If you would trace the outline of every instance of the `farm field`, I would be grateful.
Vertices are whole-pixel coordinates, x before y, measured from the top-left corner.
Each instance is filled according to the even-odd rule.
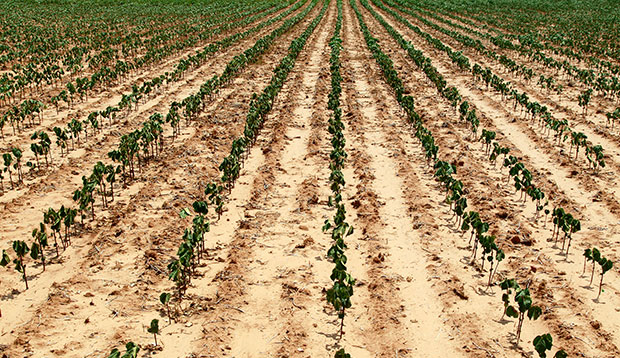
[[[481,357],[620,357],[620,181],[620,9],[614,1],[444,0],[162,0],[16,1],[0,4],[0,124],[0,358],[41,357],[125,358],[148,357]]]

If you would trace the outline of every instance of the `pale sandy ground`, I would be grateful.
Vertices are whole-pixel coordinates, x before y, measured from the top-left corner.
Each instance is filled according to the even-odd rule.
[[[309,39],[288,78],[246,163],[219,222],[215,217],[207,241],[208,251],[183,302],[172,302],[178,316],[170,324],[158,300],[159,293],[174,289],[165,272],[188,223],[178,218],[178,211],[202,196],[204,185],[218,176],[217,166],[229,151],[231,141],[242,132],[251,96],[264,88],[289,45],[318,14],[320,6],[278,40],[258,62],[251,65],[210,102],[196,122],[183,128],[182,135],[163,152],[105,211],[97,207],[97,217],[77,234],[72,246],[42,272],[42,268],[29,266],[30,289],[26,292],[18,274],[3,268],[0,280],[0,352],[3,357],[106,357],[110,350],[132,340],[142,346],[141,357],[326,357],[342,346],[355,357],[534,357],[532,338],[547,331],[573,357],[620,357],[620,297],[617,267],[605,276],[605,293],[596,301],[597,287],[588,287],[589,277],[582,277],[582,249],[596,244],[607,257],[618,258],[620,212],[615,174],[620,163],[618,135],[603,125],[599,114],[583,119],[572,101],[547,95],[545,91],[502,72],[500,66],[467,49],[463,52],[475,62],[484,63],[578,125],[592,141],[605,145],[609,167],[594,176],[582,159],[575,162],[567,157],[568,146],[560,147],[512,111],[512,106],[454,66],[448,58],[382,10],[374,8],[408,40],[433,60],[433,66],[477,108],[482,127],[498,131],[498,139],[534,173],[535,183],[551,194],[552,204],[568,207],[582,220],[582,231],[575,235],[574,248],[567,260],[550,241],[552,223],[533,219],[534,204],[523,202],[506,181],[506,171],[487,162],[482,145],[469,139],[469,131],[409,57],[374,18],[358,3],[366,22],[393,63],[440,148],[439,158],[458,163],[457,176],[468,190],[469,208],[481,212],[508,255],[496,280],[517,276],[522,283],[530,279],[533,298],[545,310],[542,320],[525,322],[520,346],[514,345],[514,319],[502,320],[501,290],[496,286],[486,289],[487,272],[469,263],[468,237],[456,230],[442,190],[434,180],[422,150],[365,43],[352,7],[344,0],[342,71],[344,77],[342,103],[349,158],[344,171],[347,218],[357,231],[348,240],[349,269],[358,282],[345,322],[345,336],[338,342],[338,319],[324,297],[332,265],[325,256],[331,238],[320,229],[334,211],[326,205],[329,191],[329,143],[327,97],[330,88],[329,45],[337,15],[335,1]],[[103,160],[122,134],[131,131],[155,111],[165,112],[171,103],[195,92],[206,79],[222,71],[227,62],[279,25],[280,21],[237,43],[148,100],[118,124],[56,162],[51,171],[0,197],[0,244],[7,249],[11,240],[27,238],[47,207],[71,203],[71,194],[97,161]],[[86,113],[118,102],[118,94],[135,81],[165,72],[181,58],[182,54],[78,105],[71,113]],[[157,348],[146,328],[152,318],[159,318],[162,331]],[[62,123],[70,112],[47,110],[44,126]],[[413,23],[457,49],[457,43],[405,15]],[[607,105],[602,99],[591,113],[599,112]],[[25,144],[25,137],[10,140]]]

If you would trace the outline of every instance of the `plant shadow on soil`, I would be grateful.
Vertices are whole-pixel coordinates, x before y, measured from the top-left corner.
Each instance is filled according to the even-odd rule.
[[[494,322],[504,325],[504,326],[510,323],[514,323],[513,321],[505,319],[506,318],[500,318],[502,319],[494,320]]]
[[[495,297],[496,295],[496,294],[492,289],[485,286],[485,288],[479,287],[473,291],[475,292],[480,296]]]
[[[574,261],[568,259],[570,258],[562,251],[560,251],[554,255],[557,257],[558,257],[558,262],[570,263],[574,263]],[[554,248],[556,248],[555,246]],[[561,259],[562,258],[564,259]]]
[[[316,333],[325,337],[332,339],[335,343],[329,343],[325,345],[326,349],[330,350],[331,349],[335,349],[339,347],[340,335],[340,319],[335,312],[329,312],[325,307],[322,311],[334,319],[329,321],[326,324],[333,327],[333,330],[329,333],[323,331],[319,331]],[[346,323],[345,325],[343,331],[346,332]]]
[[[468,254],[468,255],[463,256],[459,261],[463,264],[468,266],[472,266],[472,256]]]
[[[337,319],[336,321],[328,323],[334,326],[335,331],[331,333],[321,332],[322,331],[317,332],[318,334],[330,339],[333,340],[333,343],[328,343],[324,346],[327,351],[336,350],[340,348],[340,340],[339,323]]]
[[[515,352],[519,352],[523,354],[523,356],[532,356],[533,358],[533,355],[527,355],[526,353],[520,345],[516,342],[517,338],[516,333],[512,331],[508,333],[507,337],[510,344],[509,348]],[[521,343],[523,343],[523,338],[522,336]],[[515,326],[515,330],[516,332],[516,328]]]
[[[601,299],[604,297],[598,297],[600,298],[593,298],[592,301],[593,302],[600,305],[605,305],[606,303],[605,301],[601,301]],[[602,294],[600,295],[602,296]]]
[[[0,301],[5,301],[12,300],[17,297],[24,292],[16,289],[13,289],[11,292],[0,296]]]
[[[456,229],[454,224],[450,223],[446,223],[441,225],[443,227],[447,230],[449,230],[451,233],[456,234],[460,233],[460,230]]]

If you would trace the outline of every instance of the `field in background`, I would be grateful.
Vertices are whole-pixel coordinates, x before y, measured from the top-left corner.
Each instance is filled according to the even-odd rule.
[[[620,298],[618,252],[620,245],[620,40],[619,8],[614,1],[298,0],[107,1],[5,1],[0,8],[0,94],[0,358],[37,357],[369,357],[620,357]]]

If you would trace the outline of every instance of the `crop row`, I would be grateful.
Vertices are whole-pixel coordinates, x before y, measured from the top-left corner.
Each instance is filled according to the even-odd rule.
[[[131,93],[122,94],[121,101],[115,106],[108,106],[105,110],[93,111],[81,121],[75,118],[70,118],[65,127],[54,127],[53,131],[56,137],[56,143],[62,155],[74,149],[76,140],[79,146],[81,134],[88,139],[88,131],[90,126],[92,132],[97,133],[106,119],[112,126],[116,121],[118,112],[128,114],[133,108],[137,110],[140,102],[157,93],[161,87],[167,87],[171,83],[182,80],[186,72],[197,67],[213,56],[252,34],[284,18],[302,6],[308,0],[300,0],[294,5],[277,16],[266,20],[245,31],[231,35],[223,39],[208,45],[194,54],[179,60],[173,71],[155,77],[139,85],[133,84]],[[38,157],[44,157],[47,170],[51,162],[51,145],[52,141],[49,135],[43,131],[37,131],[31,138],[33,142],[30,147],[36,159],[36,164],[29,161],[25,163],[31,170],[29,174],[35,175],[42,167],[39,163]],[[179,133],[180,117],[178,110],[182,105],[186,105],[186,115],[190,116],[194,114],[197,97],[190,96],[181,103],[175,102],[164,119],[171,124],[173,131],[173,138]],[[286,3],[278,7],[240,22],[231,23],[225,26],[230,29],[234,26],[242,26],[278,11],[287,6]],[[127,162],[122,163],[123,178],[133,177],[133,154]],[[235,75],[232,69],[242,66],[238,59],[225,78]],[[212,92],[216,91],[218,85],[217,81],[210,82]],[[21,157],[15,157],[14,166],[21,166]],[[119,153],[114,153],[111,158],[117,161]],[[17,149],[21,155],[21,148],[10,148],[14,153]],[[193,103],[195,106],[187,106],[186,103]],[[0,183],[4,177],[0,172]],[[12,161],[5,162],[6,168]],[[131,168],[130,172],[125,171],[127,167]],[[21,183],[21,177],[16,183]],[[69,146],[69,139],[71,143],[71,150]],[[15,187],[11,179],[12,188]],[[30,120],[34,122],[34,117]]]
[[[378,40],[374,38],[364,21],[355,1],[351,0],[351,4],[355,11],[368,47],[381,70],[385,80],[394,91],[397,101],[405,112],[415,134],[423,148],[429,165],[433,167],[434,176],[446,191],[446,202],[451,203],[465,199],[465,189],[462,182],[454,178],[456,174],[456,166],[437,158],[438,148],[432,133],[424,124],[414,108],[413,98],[404,94],[404,85],[393,65],[392,61],[382,50]],[[490,277],[489,286],[492,282],[492,278],[504,256],[502,251],[496,243],[495,235],[486,235],[490,227],[489,223],[483,222],[477,213],[452,209],[460,219],[459,223],[465,223],[459,228],[464,231],[470,230],[475,238],[472,259],[472,264],[478,243],[483,247],[482,270],[486,260],[490,263],[489,273]],[[542,314],[541,308],[533,303],[528,287],[521,288],[514,279],[510,280],[506,279],[499,286],[506,291],[502,298],[504,302],[504,312],[511,317],[517,318],[517,344],[520,337],[521,328],[526,317],[533,320],[539,318]],[[551,349],[552,340],[550,335],[546,334],[535,338],[534,343],[536,349],[543,358],[545,351]],[[397,33],[390,29],[380,15],[370,7],[367,0],[361,0],[362,5],[380,22],[384,25],[393,36]],[[555,357],[566,357],[566,353],[562,349],[556,353]],[[467,222],[473,216],[473,221]]]
[[[521,92],[514,88],[512,84],[496,74],[489,68],[482,68],[479,64],[469,65],[463,65],[464,61],[453,56],[454,52],[451,48],[411,23],[399,14],[382,5],[385,10],[390,12],[396,19],[414,31],[437,49],[446,53],[461,70],[469,72],[474,79],[483,81],[488,88],[492,88],[501,94],[503,99],[513,99],[515,110],[518,105],[521,112],[525,111],[526,115],[530,115],[530,123],[545,124],[545,130],[554,131],[557,143],[563,143],[570,138],[571,149],[567,155],[571,154],[573,147],[575,148],[575,158],[577,158],[581,147],[585,149],[588,165],[595,169],[605,166],[604,148],[600,145],[591,143],[583,132],[577,131],[572,129],[567,119],[556,119],[548,108],[535,101],[532,101],[526,92]],[[389,0],[383,2],[392,6],[398,6]],[[471,63],[468,58],[461,54],[465,58]],[[377,0],[377,6],[381,5]]]
[[[73,198],[78,207],[82,220],[89,215],[94,219],[95,211],[95,196],[100,195],[103,209],[108,205],[106,182],[110,189],[109,195],[114,195],[113,187],[116,180],[116,174],[122,174],[122,179],[128,182],[134,178],[136,169],[140,170],[149,160],[154,158],[161,153],[164,143],[163,127],[165,123],[170,123],[175,134],[178,129],[178,123],[181,117],[177,110],[181,104],[174,102],[166,116],[156,113],[152,115],[142,124],[142,128],[122,136],[116,150],[111,151],[108,156],[119,165],[107,164],[99,162],[94,166],[91,175],[82,177],[82,187],[74,191]],[[237,75],[247,64],[252,63],[270,47],[274,40],[304,18],[313,6],[305,9],[294,17],[285,21],[282,25],[264,37],[260,39],[242,55],[237,55],[228,65],[220,77],[215,76],[205,82],[197,94],[188,96],[193,99],[190,103],[198,103],[190,113],[195,117],[204,107],[204,101],[212,96],[219,88]],[[46,233],[46,227],[50,227],[54,233],[63,229],[67,238],[75,228],[75,218],[78,213],[78,209],[68,209],[63,206],[58,211],[51,208],[45,213],[43,223],[38,226],[39,231]],[[48,149],[50,142],[45,132],[36,132],[42,136],[38,141],[44,141]],[[292,12],[306,2],[301,1],[287,11]],[[285,11],[277,17],[266,22],[275,21],[289,14]],[[186,118],[189,124],[192,118],[188,114]],[[39,251],[43,252],[43,247]]]
[[[330,154],[330,173],[329,180],[332,193],[329,198],[328,205],[336,209],[332,220],[326,219],[322,228],[324,232],[331,231],[332,244],[327,253],[327,257],[331,259],[334,266],[331,273],[332,286],[326,290],[326,301],[332,305],[340,320],[340,330],[339,337],[342,338],[346,311],[352,304],[351,300],[355,280],[347,270],[347,258],[345,253],[346,247],[345,238],[353,233],[353,226],[346,222],[346,211],[342,196],[342,190],[345,185],[343,170],[347,156],[345,149],[346,140],[343,132],[344,126],[342,119],[342,110],[340,106],[341,88],[342,81],[340,55],[342,48],[342,39],[340,35],[342,27],[342,0],[337,0],[338,15],[333,35],[328,43],[331,49],[330,60],[331,90],[328,96],[328,109],[332,112],[329,119],[328,131],[331,135],[332,150]],[[343,348],[337,351],[335,355],[336,358],[350,358]]]
[[[3,126],[10,124],[14,132],[23,130],[26,126],[32,128],[35,124],[32,119],[35,115],[39,115],[46,105],[52,104],[58,113],[61,103],[65,102],[68,108],[72,107],[76,100],[88,99],[89,92],[93,91],[98,84],[107,88],[136,70],[160,61],[169,56],[181,51],[222,32],[241,27],[270,14],[284,7],[287,3],[282,3],[276,7],[268,5],[257,8],[252,8],[245,12],[224,13],[214,17],[208,24],[213,25],[220,25],[216,28],[205,30],[182,41],[177,41],[168,45],[151,49],[144,55],[129,61],[119,59],[114,65],[104,66],[96,71],[89,77],[79,77],[66,83],[58,93],[43,102],[32,98],[28,98],[19,103],[14,104],[0,116],[0,136],[3,136]],[[24,85],[40,83],[44,78],[52,85],[54,78],[61,79],[63,71],[59,70],[45,76],[46,71],[29,75],[28,80],[12,79],[8,78],[0,81],[4,83],[3,88],[7,89],[9,98],[12,99],[15,91],[20,89],[15,86],[16,81],[24,82]],[[157,85],[167,82],[179,75],[178,71],[191,63],[192,54],[186,62],[181,61],[172,73],[159,76],[157,80]],[[253,13],[258,13],[253,16],[246,16]],[[269,12],[264,10],[272,8]],[[31,120],[26,122],[26,118]]]

